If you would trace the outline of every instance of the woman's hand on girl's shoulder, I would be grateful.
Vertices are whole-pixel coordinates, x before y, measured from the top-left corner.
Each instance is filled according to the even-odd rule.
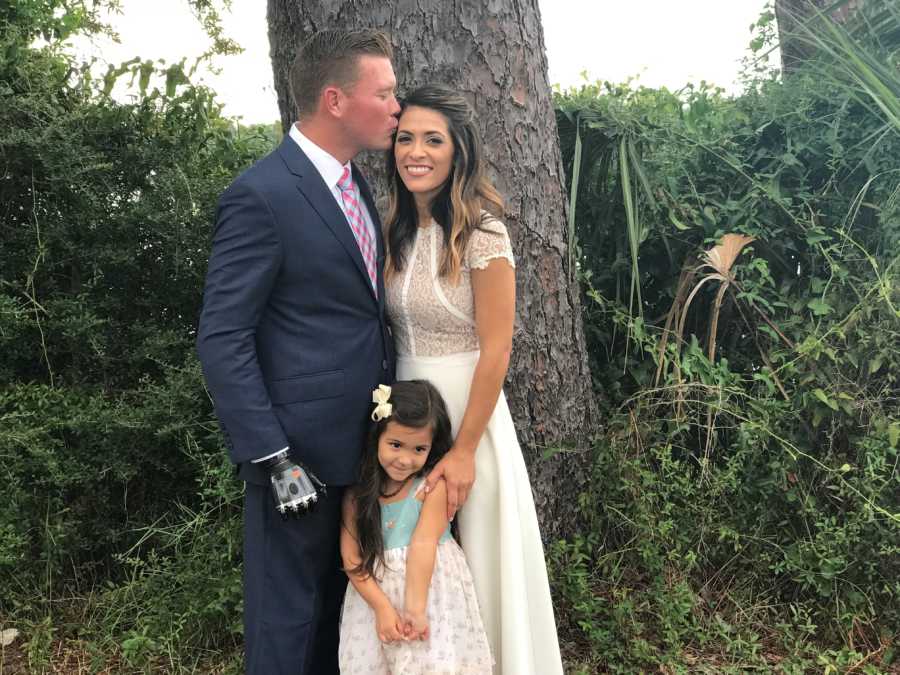
[[[454,446],[438,463],[427,477],[428,491],[433,491],[439,482],[446,481],[447,519],[452,520],[458,510],[466,501],[475,479],[475,462],[474,451],[463,450]],[[440,481],[441,477],[445,481]]]

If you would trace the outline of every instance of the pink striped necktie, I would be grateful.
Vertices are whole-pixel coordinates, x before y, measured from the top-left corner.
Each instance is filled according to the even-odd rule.
[[[377,283],[376,246],[374,234],[363,216],[359,201],[359,195],[356,184],[353,180],[349,167],[345,167],[337,185],[341,193],[345,213],[360,250],[377,298]]]

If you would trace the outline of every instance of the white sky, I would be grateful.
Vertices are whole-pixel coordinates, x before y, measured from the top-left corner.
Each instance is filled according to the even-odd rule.
[[[740,59],[748,54],[751,27],[770,0],[540,0],[551,83],[567,87],[582,82],[581,72],[586,71],[590,80],[601,79],[617,82],[638,74],[640,84],[677,89],[689,82],[708,81],[735,93]],[[240,116],[245,123],[272,122],[279,118],[272,80],[265,13],[266,0],[233,0],[231,12],[222,17],[226,34],[246,49],[238,56],[216,58],[219,75],[206,73],[200,79],[216,91],[227,115]],[[103,62],[118,64],[136,56],[173,62],[187,56],[188,62],[208,49],[209,41],[183,0],[122,0],[122,13],[109,19],[121,38],[120,45],[103,39],[91,45],[83,41],[76,42],[76,53],[96,56]]]

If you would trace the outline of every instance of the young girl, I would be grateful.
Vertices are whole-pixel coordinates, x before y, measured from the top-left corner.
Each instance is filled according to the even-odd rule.
[[[342,675],[490,675],[493,663],[478,607],[471,575],[461,548],[451,536],[447,516],[447,492],[442,480],[426,495],[423,478],[452,445],[451,426],[442,397],[427,380],[399,381],[392,387],[381,385],[373,393],[374,423],[361,467],[359,483],[345,492],[341,538],[342,562],[350,580],[344,602],[340,631],[339,665]]]

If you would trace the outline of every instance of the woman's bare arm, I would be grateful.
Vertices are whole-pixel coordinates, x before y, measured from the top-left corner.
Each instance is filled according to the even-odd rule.
[[[465,501],[475,479],[474,456],[478,444],[497,403],[507,371],[511,353],[515,311],[515,270],[506,258],[495,258],[483,269],[471,269],[471,281],[474,298],[476,330],[479,342],[480,354],[474,373],[465,412],[453,447],[429,475],[428,484],[431,490],[442,475],[447,480],[448,506],[448,518],[452,518]]]

